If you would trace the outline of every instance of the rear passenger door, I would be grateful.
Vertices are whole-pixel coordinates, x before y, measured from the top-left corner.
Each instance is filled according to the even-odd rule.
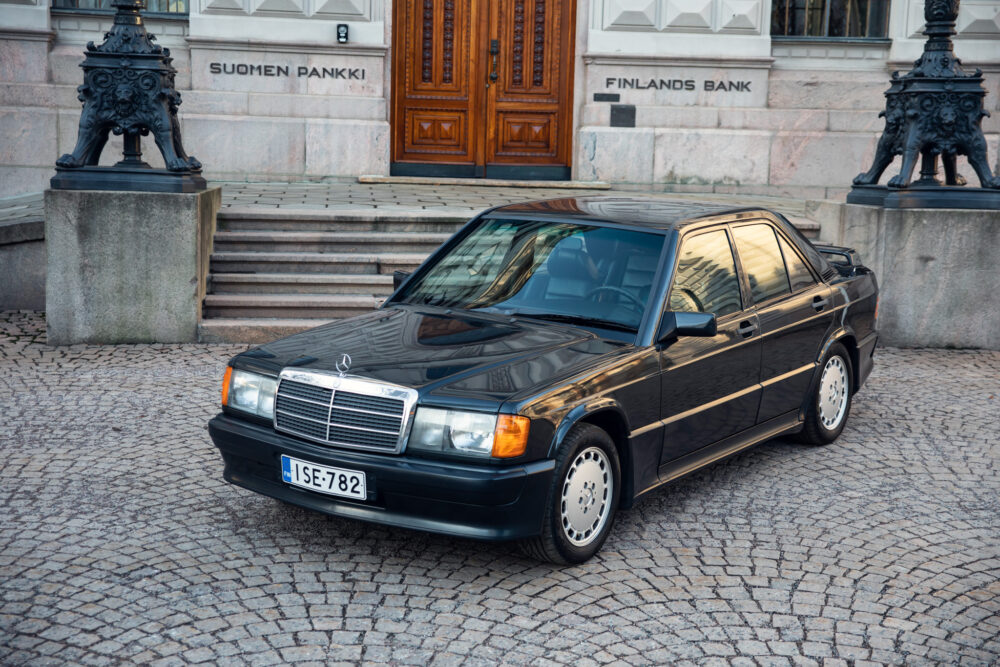
[[[728,230],[721,226],[687,233],[681,240],[677,265],[668,298],[667,310],[678,312],[711,312],[717,316],[718,332],[714,337],[680,337],[664,345],[660,351],[663,440],[661,464],[667,463],[754,425],[760,396],[759,380],[760,338],[754,312],[746,310]]]
[[[756,310],[762,337],[761,381],[762,389],[760,405],[756,421],[760,423],[797,409],[802,405],[817,363],[818,354],[833,321],[831,289],[817,278],[789,239],[772,223],[763,220],[731,226],[743,272]]]

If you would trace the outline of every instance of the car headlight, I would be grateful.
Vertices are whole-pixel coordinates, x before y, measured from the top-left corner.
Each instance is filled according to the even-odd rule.
[[[273,418],[277,379],[258,374],[234,369],[228,367],[223,384],[223,404],[227,406],[269,419]]]
[[[408,442],[408,448],[421,451],[437,452],[476,457],[495,457],[506,458],[522,455],[526,449],[529,421],[526,417],[511,415],[500,415],[422,407],[417,410]]]

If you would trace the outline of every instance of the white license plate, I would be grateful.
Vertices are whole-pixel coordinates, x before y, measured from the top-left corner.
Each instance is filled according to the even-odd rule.
[[[289,484],[326,494],[362,500],[366,500],[366,477],[364,472],[342,469],[318,464],[281,455],[282,480]]]

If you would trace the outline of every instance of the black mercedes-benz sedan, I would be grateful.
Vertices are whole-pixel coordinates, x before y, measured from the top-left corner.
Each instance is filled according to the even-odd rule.
[[[813,245],[780,215],[769,211],[648,198],[604,196],[541,201],[494,208],[473,219],[407,277],[380,309],[256,347],[233,358],[224,376],[221,413],[209,422],[210,433],[225,462],[225,480],[257,492],[328,514],[403,527],[490,540],[520,540],[527,554],[558,563],[581,563],[600,549],[618,512],[661,485],[770,438],[788,433],[817,446],[835,440],[846,425],[852,397],[870,373],[876,341],[877,283],[851,249]]]

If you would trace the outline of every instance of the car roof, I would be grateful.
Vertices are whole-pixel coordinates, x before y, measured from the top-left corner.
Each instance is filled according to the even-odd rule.
[[[666,198],[620,195],[569,197],[516,203],[499,207],[489,212],[489,217],[501,217],[505,215],[526,216],[542,216],[565,220],[598,221],[663,230],[680,229],[697,220],[722,214],[766,210],[759,207],[743,207],[724,204]]]

